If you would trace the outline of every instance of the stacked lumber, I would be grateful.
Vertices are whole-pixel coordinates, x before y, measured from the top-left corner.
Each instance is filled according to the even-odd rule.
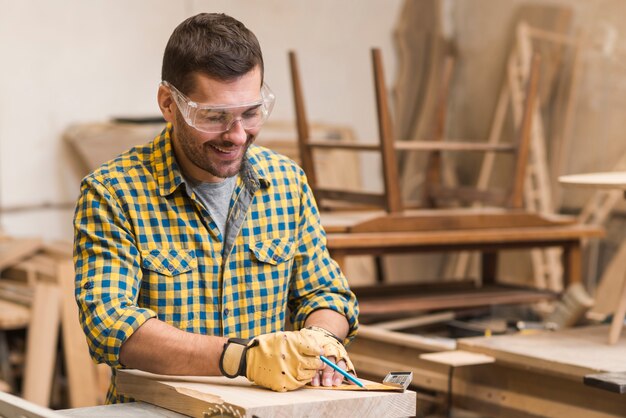
[[[45,243],[38,239],[4,237],[0,237],[0,364],[2,373],[0,379],[7,383],[8,390],[19,394],[26,400],[42,406],[49,406],[53,395],[58,356],[59,337],[62,343],[69,402],[70,407],[90,406],[102,403],[104,395],[102,388],[98,386],[96,368],[90,358],[82,330],[78,322],[78,312],[74,297],[74,274],[71,247],[70,243]],[[17,330],[25,330],[25,348],[10,345],[9,332]],[[18,381],[22,382],[21,387],[16,387]]]

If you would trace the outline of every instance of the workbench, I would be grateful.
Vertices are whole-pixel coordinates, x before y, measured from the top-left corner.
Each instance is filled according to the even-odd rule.
[[[458,340],[441,340],[403,333],[379,330],[372,326],[363,326],[358,337],[348,349],[351,359],[360,373],[377,377],[389,368],[414,372],[413,385],[425,390],[448,394],[450,367],[420,358],[423,353],[441,352],[458,349],[490,356],[496,359],[494,363],[463,367],[455,369],[452,384],[452,402],[456,406],[490,416],[515,417],[539,416],[600,418],[626,416],[626,395],[587,385],[582,380],[589,375],[626,372],[626,340],[622,339],[614,345],[606,344],[607,325],[563,329],[559,331],[539,331],[535,333],[469,338]]]

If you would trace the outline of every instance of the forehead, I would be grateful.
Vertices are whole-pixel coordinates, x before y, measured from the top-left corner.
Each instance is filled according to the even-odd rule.
[[[261,72],[257,66],[254,69],[240,77],[230,80],[220,80],[201,73],[194,73],[192,76],[194,89],[187,96],[192,100],[198,103],[203,104],[237,105],[237,104],[254,102],[261,99]]]

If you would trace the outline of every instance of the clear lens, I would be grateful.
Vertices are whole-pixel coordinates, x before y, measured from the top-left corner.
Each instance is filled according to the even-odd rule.
[[[266,120],[269,115],[265,104],[261,103],[252,107],[245,106],[236,108],[222,109],[196,109],[193,126],[197,129],[204,132],[213,133],[225,132],[230,129],[237,119],[244,129],[252,129],[261,126]]]
[[[261,100],[251,103],[236,106],[224,105],[202,105],[192,101],[170,84],[164,80],[163,84],[170,88],[177,105],[187,124],[196,129],[208,133],[218,133],[225,132],[232,128],[235,121],[240,121],[244,129],[252,129],[260,127],[267,119],[271,113],[275,101],[275,97],[268,85],[264,83],[261,89]]]

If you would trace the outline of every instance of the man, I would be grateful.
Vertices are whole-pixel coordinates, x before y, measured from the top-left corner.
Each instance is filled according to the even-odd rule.
[[[272,109],[274,96],[263,82],[263,59],[257,39],[241,22],[222,14],[201,14],[185,20],[174,31],[165,49],[158,103],[167,125],[162,134],[149,144],[131,149],[83,179],[74,219],[76,291],[81,320],[93,359],[115,368],[135,368],[161,374],[245,376],[257,384],[279,391],[293,390],[307,384],[328,386],[341,384],[342,376],[320,362],[323,353],[344,369],[355,372],[342,344],[355,336],[357,328],[357,302],[337,264],[329,256],[317,209],[303,171],[290,160],[252,143]],[[111,385],[107,402],[126,401]],[[287,307],[295,331],[283,331]]]

